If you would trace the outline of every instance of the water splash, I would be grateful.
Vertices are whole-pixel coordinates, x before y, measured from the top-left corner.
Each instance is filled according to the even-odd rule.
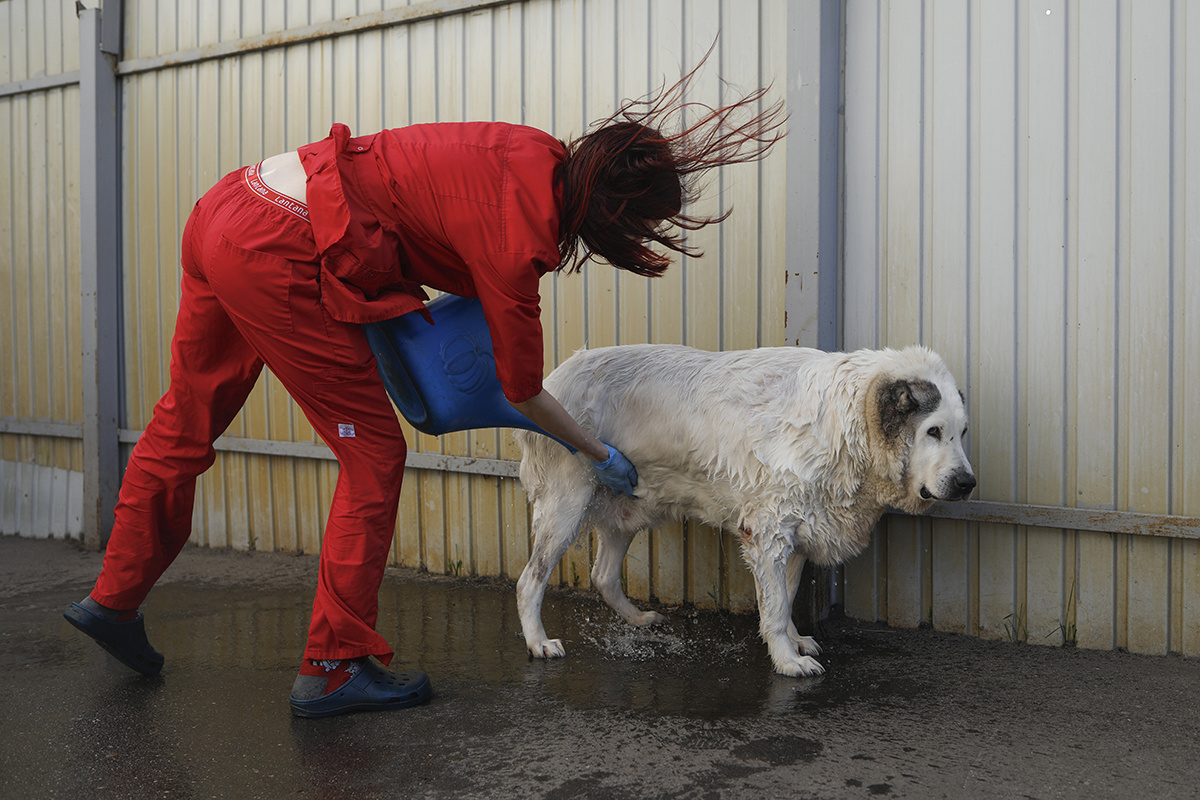
[[[716,638],[711,634],[700,637],[683,620],[674,624],[643,627],[633,626],[614,616],[603,615],[594,617],[588,614],[580,622],[578,635],[588,647],[594,648],[605,658],[642,662],[660,659],[670,659],[694,662],[728,658],[746,652],[748,643],[745,638]]]

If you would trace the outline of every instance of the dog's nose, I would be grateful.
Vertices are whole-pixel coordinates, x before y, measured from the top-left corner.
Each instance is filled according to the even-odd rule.
[[[974,475],[969,472],[961,472],[955,475],[954,482],[960,496],[964,497],[970,494],[977,485],[977,481]]]

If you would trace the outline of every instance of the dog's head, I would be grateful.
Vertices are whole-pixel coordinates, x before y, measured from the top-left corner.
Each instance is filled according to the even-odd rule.
[[[928,354],[938,368],[917,371],[902,377],[882,376],[875,385],[876,429],[890,458],[888,468],[894,494],[890,503],[901,510],[917,513],[924,512],[935,500],[954,501],[966,499],[976,486],[976,479],[963,447],[968,421],[962,396],[949,373],[935,356]]]

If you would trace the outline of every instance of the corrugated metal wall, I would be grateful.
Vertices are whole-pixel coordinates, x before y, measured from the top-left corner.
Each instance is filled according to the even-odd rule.
[[[80,364],[79,190],[78,47],[72,4],[39,0],[11,0],[0,4],[0,85],[14,89],[0,97],[0,294],[0,532],[22,532],[28,535],[80,535],[82,499]]]
[[[1194,540],[1039,526],[1038,507],[1200,516],[1200,430],[1194,408],[1200,389],[1200,275],[1189,250],[1200,200],[1189,173],[1200,136],[1187,137],[1200,85],[1200,13],[1179,1],[935,2],[845,3],[841,335],[846,348],[925,342],[946,356],[969,396],[980,498],[1008,509],[1032,509],[1024,523],[889,518],[866,554],[845,568],[845,606],[856,616],[1005,638],[1162,652],[1200,653],[1200,545]],[[564,138],[694,63],[720,31],[720,45],[698,88],[704,100],[719,100],[722,76],[745,89],[783,78],[794,5],[778,0],[452,3],[128,2],[123,60],[124,442],[134,441],[164,387],[178,285],[177,241],[192,202],[227,170],[324,135],[335,119],[361,132],[419,121],[498,117],[541,126]],[[79,535],[80,466],[78,30],[68,1],[4,0],[0,16],[0,288],[0,532]],[[544,283],[549,365],[586,343],[683,342],[717,350],[783,342],[787,170],[782,149],[764,165],[731,169],[716,179],[711,195],[738,207],[731,221],[702,235],[708,258],[678,265],[653,283],[601,269]],[[195,540],[204,545],[316,551],[337,468],[277,382],[267,378],[238,418],[199,491]],[[394,561],[442,572],[516,575],[528,555],[528,509],[512,468],[517,452],[507,433],[479,432],[435,439],[414,434]],[[626,567],[631,595],[740,609],[753,606],[752,585],[731,545],[705,529],[677,525],[638,539]],[[586,587],[589,553],[581,548],[564,561],[560,581]]]
[[[844,335],[846,347],[926,343],[943,354],[968,394],[973,424],[969,448],[981,482],[976,497],[1004,503],[1186,515],[1200,515],[1200,285],[1200,6],[1171,0],[977,1],[851,3],[846,6]],[[846,568],[846,602],[850,614],[905,626],[928,622],[938,628],[993,637],[1149,652],[1200,653],[1200,541],[981,523],[892,518],[883,525],[870,550]]]
[[[168,379],[168,359],[178,288],[176,254],[182,227],[195,199],[229,170],[325,136],[335,120],[363,133],[416,122],[496,118],[542,127],[563,139],[582,133],[591,121],[608,115],[622,98],[641,96],[693,66],[720,34],[718,47],[697,85],[694,98],[717,105],[732,85],[748,91],[781,77],[785,61],[784,2],[575,2],[459,3],[462,13],[434,13],[448,4],[414,4],[400,24],[365,30],[352,29],[402,3],[243,2],[205,3],[127,2],[124,62],[125,292],[127,439],[144,426]],[[769,163],[733,168],[713,178],[707,212],[737,206],[732,220],[699,235],[706,258],[677,264],[660,280],[650,281],[602,267],[543,281],[547,366],[553,366],[583,345],[676,341],[714,350],[783,343],[783,156],[782,147]],[[337,471],[333,461],[297,457],[269,443],[315,444],[314,432],[274,378],[263,380],[228,433],[241,451],[224,450],[198,489],[194,541],[209,545],[316,552]],[[434,469],[407,472],[395,548],[396,562],[442,572],[517,576],[527,560],[529,527],[525,494],[512,477]],[[675,526],[638,539],[627,565],[631,596],[742,609],[754,607],[752,583],[733,545],[706,528]],[[510,476],[519,453],[508,433],[484,431],[432,438],[408,430],[413,464],[444,456],[477,458]],[[581,548],[568,555],[561,572],[562,583],[587,586],[591,554]]]

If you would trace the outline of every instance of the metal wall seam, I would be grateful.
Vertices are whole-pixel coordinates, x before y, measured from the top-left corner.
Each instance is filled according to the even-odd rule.
[[[325,40],[351,34],[357,34],[398,25],[407,25],[517,3],[522,0],[440,0],[329,21],[276,32],[262,34],[165,54],[125,60],[117,64],[117,74],[123,76],[198,63],[210,60]]]
[[[33,77],[5,84],[0,84],[0,98],[45,91],[80,84],[80,70],[75,70],[69,72]]]
[[[294,442],[223,435],[214,442],[214,449],[220,452],[337,462],[336,457],[324,443]],[[409,451],[406,458],[406,466],[410,468],[509,478],[518,478],[519,462],[492,458],[463,456]],[[139,439],[141,431],[122,429],[118,438],[122,444],[133,444]]]
[[[1001,525],[1018,525],[1044,529],[1130,534],[1142,536],[1190,539],[1200,539],[1200,517],[1111,510],[982,501],[964,501],[959,503],[935,505],[925,516],[940,519],[979,522]]]
[[[1103,509],[1090,509],[979,501],[965,501],[951,504],[938,504],[921,516],[934,519],[953,520],[1054,529],[1062,529],[1190,539],[1200,539],[1200,517],[1192,516],[1151,514]],[[409,452],[406,463],[410,468],[449,471],[509,478],[518,478],[520,461]],[[253,439],[241,437],[221,436],[213,446],[219,451],[331,461],[337,460],[324,444]],[[38,435],[79,436],[73,426],[28,425],[31,431],[37,427]],[[126,445],[136,442],[141,432],[122,428],[119,440]],[[23,426],[0,420],[0,433],[24,433]]]
[[[0,419],[0,434],[4,434],[80,440],[83,439],[82,424],[56,423],[15,419]]]

